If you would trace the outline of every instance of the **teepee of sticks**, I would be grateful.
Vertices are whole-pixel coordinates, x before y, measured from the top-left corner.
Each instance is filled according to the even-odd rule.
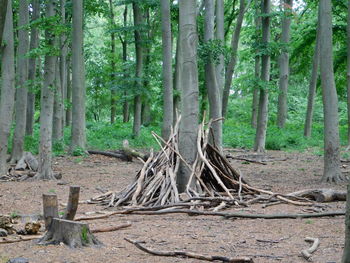
[[[269,201],[274,200],[287,202],[302,205],[308,204],[306,200],[302,198],[279,195],[272,192],[255,188],[249,185],[242,177],[241,173],[231,165],[216,147],[208,142],[210,131],[211,121],[206,125],[203,121],[199,126],[197,140],[197,157],[192,165],[187,164],[179,152],[178,145],[179,127],[180,117],[167,142],[155,133],[153,135],[155,139],[161,147],[160,151],[156,153],[151,152],[150,156],[144,163],[143,167],[137,174],[133,182],[120,192],[108,192],[90,199],[88,203],[97,203],[113,207],[124,206],[133,206],[156,207],[189,202],[193,205],[192,201],[197,200],[213,202],[209,206],[216,205],[221,202],[225,202],[225,204],[244,204],[246,200]],[[176,182],[176,178],[180,162],[184,162],[191,171],[191,175],[186,188],[185,194],[179,194]]]

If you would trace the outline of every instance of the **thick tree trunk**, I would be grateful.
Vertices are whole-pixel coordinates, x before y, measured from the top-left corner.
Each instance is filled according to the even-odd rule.
[[[348,5],[347,24],[347,105],[348,123],[348,134],[347,132],[348,138],[348,146],[350,146],[350,1],[348,1]]]
[[[53,122],[53,129],[52,138],[54,142],[57,141],[61,140],[63,136],[63,129],[62,125],[63,121],[63,113],[64,115],[63,106],[63,101],[61,85],[61,84],[60,63],[58,59],[57,60],[55,70],[55,86],[56,88],[54,94],[54,101]]]
[[[4,31],[3,38],[6,43],[3,49],[3,55],[1,58],[1,71],[2,81],[0,103],[0,175],[5,175],[7,171],[6,158],[7,160],[8,141],[12,120],[14,104],[15,90],[15,86],[14,45],[13,19],[12,6],[12,1],[9,1],[7,10],[5,26]]]
[[[286,49],[289,44],[290,38],[290,33],[291,17],[293,5],[293,0],[281,0],[281,4],[283,5],[284,11],[282,22],[282,29],[281,44],[286,46],[282,51],[280,55],[278,60],[279,68],[279,88],[278,105],[277,122],[277,126],[280,128],[284,128],[287,117],[287,98],[289,75],[289,54]]]
[[[266,53],[262,56],[261,76],[261,80],[265,83],[265,86],[260,89],[259,106],[257,127],[255,140],[254,151],[261,152],[265,152],[265,146],[267,125],[268,117],[268,85],[270,77],[270,54]],[[262,15],[267,15],[262,17],[262,43],[267,47],[270,41],[270,18],[269,13],[270,15],[271,4],[270,0],[262,0]]]
[[[225,18],[224,13],[224,0],[216,0],[216,17],[215,15],[216,23],[216,39],[220,41],[222,46],[225,46],[225,37],[224,22]],[[220,90],[220,97],[222,97],[222,92],[224,87],[225,75],[225,65],[224,56],[222,53],[219,58],[219,62],[216,66],[216,77],[218,86]]]
[[[198,42],[196,18],[196,0],[179,1],[179,21],[180,29],[181,71],[181,84],[182,88],[181,109],[182,117],[179,134],[179,150],[185,161],[190,165],[194,163],[197,153],[196,140],[197,142],[198,116],[198,79],[197,56],[197,46]],[[189,179],[191,172],[185,164],[181,161],[177,179],[178,187],[180,192],[183,192]]]
[[[2,46],[3,36],[4,36],[4,32],[6,17],[7,10],[8,4],[8,0],[0,0],[0,47]],[[0,49],[0,57],[1,55],[1,47]]]
[[[83,52],[83,0],[73,0],[73,21],[72,44],[72,127],[71,150],[72,153],[77,148],[85,149],[86,138],[85,131],[85,99],[86,95],[85,80],[85,72]]]
[[[143,57],[142,36],[140,26],[143,24],[142,13],[141,9],[137,3],[133,2],[134,24],[135,28],[136,28],[134,32],[135,36],[136,63],[136,72],[135,76],[136,80],[137,93],[134,99],[134,111],[133,134],[134,136],[138,137],[140,133],[141,123],[141,111],[142,107],[141,96],[142,91],[143,63]]]
[[[42,179],[47,180],[55,179],[53,174],[52,167],[52,138],[53,116],[53,111],[55,84],[55,74],[57,59],[57,57],[50,53],[45,56],[44,71],[44,81],[41,93],[41,105],[40,128],[40,136],[39,159],[39,166],[38,173],[35,177],[38,179]],[[50,29],[45,29],[45,40],[50,47],[51,48],[55,48],[56,44],[56,38]],[[46,17],[49,18],[55,16],[55,10],[56,0],[50,0],[46,5]]]
[[[161,0],[162,37],[163,66],[163,118],[162,133],[162,137],[166,140],[168,139],[171,132],[171,128],[173,124],[173,88],[172,65],[172,38],[171,25],[170,6],[170,2],[167,0]]]
[[[13,145],[11,157],[11,163],[16,163],[22,157],[24,149],[24,142],[26,122],[27,98],[27,91],[28,69],[28,59],[26,56],[29,50],[29,33],[25,26],[27,26],[29,22],[29,15],[28,4],[27,0],[19,0],[19,18],[18,27],[19,25],[18,36],[19,40],[17,56],[17,69],[18,81],[16,91],[15,114],[15,128],[13,140]]]
[[[309,85],[308,100],[307,109],[304,128],[304,135],[305,137],[309,137],[311,136],[312,126],[312,122],[314,106],[314,102],[316,94],[316,89],[318,77],[320,58],[320,39],[319,35],[320,27],[320,18],[318,14],[317,32],[316,35],[316,41],[315,46],[312,63],[312,68],[310,81]]]
[[[345,226],[345,242],[342,259],[341,263],[346,263],[350,262],[350,184],[348,184],[347,189],[346,207]],[[350,4],[347,6],[350,7]]]
[[[205,67],[205,83],[208,94],[210,111],[210,118],[214,120],[221,118],[222,109],[221,98],[221,91],[218,85],[216,77],[216,68],[212,56],[210,56],[206,62]],[[214,40],[214,24],[215,4],[214,0],[204,0],[205,10],[204,33],[204,42],[208,44]],[[218,149],[221,149],[222,143],[222,120],[212,122],[212,129],[213,133],[211,133],[210,140],[213,145],[217,146]]]
[[[323,54],[320,58],[320,64],[324,111],[324,172],[322,180],[329,182],[336,182],[343,181],[345,178],[340,169],[340,144],[338,124],[338,99],[335,84],[333,66],[332,31],[332,23],[331,0],[320,0],[320,54]]]
[[[232,36],[231,45],[231,57],[229,62],[226,68],[225,83],[222,99],[222,117],[226,117],[227,112],[227,108],[230,92],[231,85],[235,67],[237,60],[237,55],[239,39],[245,12],[246,10],[246,5],[245,0],[240,0],[239,14],[238,15],[236,25],[234,32]]]
[[[113,4],[112,0],[109,0],[110,16],[110,20],[112,30],[110,35],[111,39],[111,85],[111,108],[110,121],[112,125],[115,121],[116,113],[116,95],[115,84],[116,64],[115,65],[116,53],[115,34],[114,30],[116,26],[115,23],[115,17],[113,8]]]

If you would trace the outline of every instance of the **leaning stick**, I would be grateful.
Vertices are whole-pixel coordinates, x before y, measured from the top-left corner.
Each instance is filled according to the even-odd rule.
[[[147,253],[158,256],[177,257],[182,257],[193,258],[201,260],[212,261],[218,261],[236,263],[253,263],[253,261],[251,258],[247,257],[234,258],[222,256],[208,256],[195,253],[191,252],[181,251],[158,251],[147,248],[144,246],[139,243],[141,242],[131,240],[127,238],[123,239],[134,245],[141,250]]]
[[[305,240],[307,242],[313,242],[312,246],[309,248],[301,251],[301,255],[307,260],[309,260],[310,259],[312,255],[311,254],[316,251],[320,243],[319,239],[318,238],[314,238],[306,237]]]

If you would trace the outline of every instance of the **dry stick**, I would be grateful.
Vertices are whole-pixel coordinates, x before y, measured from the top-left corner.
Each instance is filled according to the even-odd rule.
[[[301,251],[301,255],[307,260],[309,260],[310,259],[312,255],[311,254],[316,251],[320,243],[319,239],[318,238],[314,238],[306,237],[305,240],[307,242],[313,242],[312,246],[309,248]]]
[[[236,263],[253,263],[252,259],[247,257],[233,258],[221,256],[208,256],[195,253],[191,252],[181,251],[158,251],[147,248],[144,246],[139,243],[141,242],[134,241],[127,238],[123,239],[134,245],[141,250],[147,253],[158,256],[179,257],[177,256],[184,257],[193,258],[201,260],[212,261],[218,261]]]
[[[267,165],[267,163],[259,161],[254,160],[241,157],[235,157],[230,155],[226,155],[226,159],[227,158],[238,160],[244,161],[248,162],[255,163],[263,165]]]
[[[100,228],[91,230],[92,233],[96,233],[109,232],[115,231],[125,228],[130,227],[132,224],[129,222],[127,222],[127,223],[116,226],[113,226],[104,228]]]

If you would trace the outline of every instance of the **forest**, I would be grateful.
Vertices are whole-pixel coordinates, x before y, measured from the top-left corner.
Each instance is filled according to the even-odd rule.
[[[0,262],[195,262],[202,261],[241,262],[350,262],[350,186],[348,182],[350,174],[350,0],[90,0],[0,0]]]

